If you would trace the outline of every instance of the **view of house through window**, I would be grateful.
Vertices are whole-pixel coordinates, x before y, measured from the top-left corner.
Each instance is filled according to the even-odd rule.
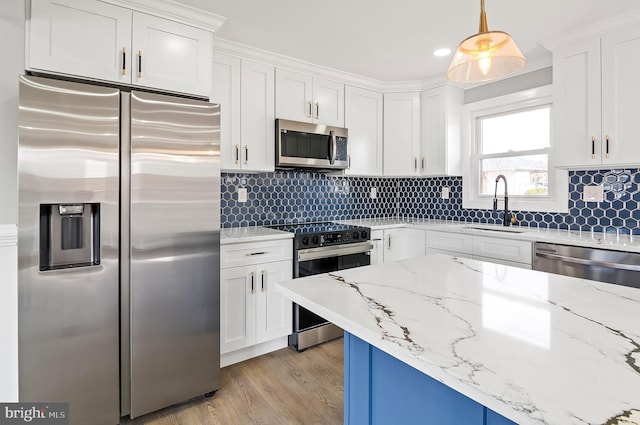
[[[489,195],[493,196],[496,176],[502,174],[506,176],[510,196],[549,196],[549,160],[551,132],[550,122],[551,110],[550,104],[536,107],[492,115],[476,117],[479,167],[480,175],[479,187],[480,195]]]

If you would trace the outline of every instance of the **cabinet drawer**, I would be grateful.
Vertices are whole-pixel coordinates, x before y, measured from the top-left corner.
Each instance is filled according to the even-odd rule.
[[[434,231],[426,231],[426,247],[437,250],[441,250],[463,254],[471,254],[473,249],[473,236],[464,234],[440,232]]]
[[[291,260],[293,256],[292,240],[281,240],[258,242],[247,243],[229,244],[221,246],[221,268],[225,268],[286,260]]]
[[[491,258],[503,261],[531,264],[532,260],[532,243],[528,241],[523,241],[475,236],[473,238],[473,252],[474,258],[479,257],[484,257]]]

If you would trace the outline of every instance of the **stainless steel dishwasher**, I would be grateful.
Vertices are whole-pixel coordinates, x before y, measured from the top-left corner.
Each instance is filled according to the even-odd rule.
[[[640,288],[640,253],[600,249],[536,242],[534,252],[533,269],[553,273],[605,282],[637,288]]]

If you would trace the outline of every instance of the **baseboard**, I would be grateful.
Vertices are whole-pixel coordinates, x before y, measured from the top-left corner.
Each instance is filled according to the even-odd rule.
[[[225,367],[237,363],[275,351],[283,348],[288,347],[288,339],[286,336],[280,338],[234,351],[232,352],[221,354],[221,367]]]

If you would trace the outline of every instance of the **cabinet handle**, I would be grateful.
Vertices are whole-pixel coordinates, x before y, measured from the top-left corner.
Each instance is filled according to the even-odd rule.
[[[595,136],[592,136],[592,147],[591,145],[592,149],[591,149],[592,151],[592,159],[595,159]]]
[[[245,164],[248,164],[248,145],[245,145]]]
[[[264,271],[265,270],[261,271],[261,291],[263,292],[265,291],[264,282]]]
[[[414,159],[414,170],[417,171],[418,169],[418,160],[416,156]]]
[[[254,274],[252,271],[250,274],[251,284],[251,288],[250,293],[254,294]]]
[[[606,140],[606,158],[609,158],[609,135],[607,135],[605,136]]]
[[[249,256],[264,255],[268,253],[267,251],[263,251],[259,252],[255,252],[247,253],[244,255]]]
[[[312,118],[312,103],[310,100],[308,103],[307,101],[308,107],[308,118]]]
[[[140,50],[138,52],[138,75],[137,73],[138,78],[141,78],[142,74],[142,54]]]
[[[238,164],[239,162],[239,147],[236,143],[235,148],[235,164]]]
[[[126,49],[124,46],[122,49],[122,72],[121,70],[122,75],[126,75]]]
[[[421,159],[421,169],[424,170],[425,168],[425,159],[423,156]]]
[[[317,102],[315,103],[316,107],[316,119],[320,118],[319,117],[319,102]]]
[[[351,167],[351,158],[349,154],[348,157],[348,167],[346,168],[350,169]]]
[[[389,235],[388,238],[388,249],[391,249],[391,235]]]

